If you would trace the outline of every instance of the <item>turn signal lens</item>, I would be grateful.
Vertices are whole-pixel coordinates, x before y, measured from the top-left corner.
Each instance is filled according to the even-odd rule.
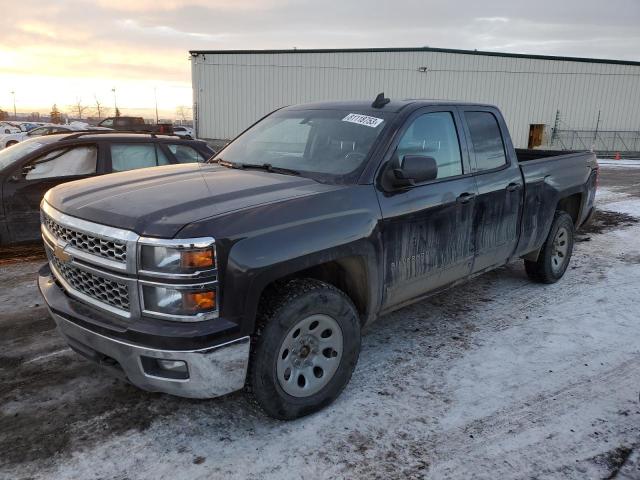
[[[212,310],[216,308],[216,291],[206,291],[202,292],[182,292],[183,308],[188,311],[196,312]]]
[[[202,250],[185,251],[181,252],[181,268],[212,268],[215,263],[215,257],[212,249],[208,249]]]

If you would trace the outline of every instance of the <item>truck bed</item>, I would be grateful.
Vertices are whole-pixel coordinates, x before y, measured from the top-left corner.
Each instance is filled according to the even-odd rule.
[[[594,152],[582,151],[522,150],[517,148],[516,153],[524,181],[524,206],[522,216],[522,230],[518,250],[521,255],[534,251],[542,245],[554,218],[554,212],[560,199],[573,196],[574,200],[562,208],[574,216],[576,227],[583,223],[589,214],[593,204],[595,189],[595,171],[598,167]]]

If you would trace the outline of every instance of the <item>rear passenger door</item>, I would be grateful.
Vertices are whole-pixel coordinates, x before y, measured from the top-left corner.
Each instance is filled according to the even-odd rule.
[[[507,134],[503,135],[507,130],[502,117],[491,107],[474,107],[461,108],[461,113],[464,118],[471,161],[478,192],[475,208],[473,225],[475,258],[472,272],[476,273],[506,263],[515,250],[517,244],[522,195],[522,176],[516,159],[510,156],[514,151]]]
[[[396,306],[464,278],[470,274],[473,257],[472,226],[476,188],[469,166],[460,120],[454,107],[431,107],[418,110],[405,123],[389,153],[389,159],[396,155],[401,163],[405,155],[416,155],[434,157],[438,166],[438,175],[436,179],[409,187],[390,191],[379,189],[378,194],[383,219],[384,277],[383,308]]]

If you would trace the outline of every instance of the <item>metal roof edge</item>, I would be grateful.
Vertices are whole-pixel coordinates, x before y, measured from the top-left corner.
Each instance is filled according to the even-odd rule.
[[[276,49],[254,50],[249,49],[241,50],[190,50],[189,53],[193,56],[203,54],[278,54],[307,53],[374,53],[397,52],[428,52],[475,55],[516,58],[522,58],[555,61],[566,61],[588,63],[640,66],[640,61],[634,61],[594,58],[544,55],[501,52],[495,52],[476,50],[450,49],[444,48],[418,47],[412,48],[409,47],[405,48],[355,48],[333,49]]]

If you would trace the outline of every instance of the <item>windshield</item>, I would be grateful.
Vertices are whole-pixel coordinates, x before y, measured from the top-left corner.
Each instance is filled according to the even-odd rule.
[[[353,176],[362,170],[376,140],[393,114],[386,112],[369,112],[365,113],[343,110],[283,110],[274,113],[252,127],[222,150],[213,160],[228,162],[237,166],[247,165],[262,166],[266,164],[270,167],[294,170],[300,174],[321,179],[345,180],[346,176]]]
[[[25,156],[39,148],[47,144],[58,140],[57,135],[55,138],[49,137],[50,138],[42,137],[30,139],[0,150],[0,170],[4,169]]]

